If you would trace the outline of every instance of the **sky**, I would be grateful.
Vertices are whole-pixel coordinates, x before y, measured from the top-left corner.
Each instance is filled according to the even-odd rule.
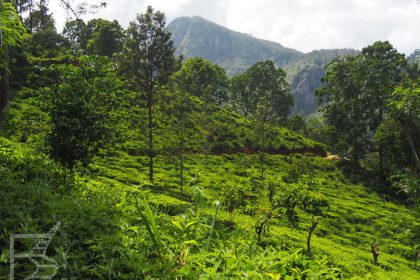
[[[231,29],[239,32],[251,34],[255,37],[280,43],[284,46],[307,52],[318,49],[347,48],[360,49],[378,40],[388,40],[401,52],[408,54],[412,53],[415,49],[420,49],[420,0],[108,0],[108,6],[98,11],[94,14],[86,15],[85,19],[99,17],[112,20],[116,19],[125,27],[136,18],[136,14],[143,13],[148,5],[165,13],[168,22],[178,17],[185,16],[200,16]],[[59,5],[59,0],[50,0],[50,6],[60,30],[66,20],[66,13]],[[96,1],[88,0],[89,4]]]

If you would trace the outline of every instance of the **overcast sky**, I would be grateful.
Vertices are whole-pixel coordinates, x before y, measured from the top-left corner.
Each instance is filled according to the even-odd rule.
[[[93,15],[86,16],[86,18],[99,17],[110,19],[116,19],[125,27],[135,18],[136,14],[144,12],[147,5],[151,5],[166,14],[168,22],[180,16],[200,16],[239,32],[248,33],[256,37],[281,43],[282,45],[306,52],[317,49],[328,48],[352,48],[359,49],[378,40],[388,40],[401,52],[408,54],[420,47],[420,0],[108,0],[108,6]],[[58,5],[59,0],[50,0],[52,10],[60,30],[66,17],[65,12]]]

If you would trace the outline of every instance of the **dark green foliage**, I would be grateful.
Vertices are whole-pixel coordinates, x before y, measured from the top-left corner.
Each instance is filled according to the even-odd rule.
[[[386,108],[393,120],[397,122],[401,127],[401,129],[406,137],[410,151],[411,167],[412,165],[414,170],[419,176],[420,172],[419,143],[418,141],[420,133],[420,88],[417,82],[415,82],[408,80],[404,86],[397,87],[387,101],[387,106]]]
[[[394,87],[401,79],[405,61],[403,56],[387,42],[377,42],[370,46],[364,48],[361,54],[353,57],[338,58],[328,65],[323,87],[318,90],[319,98],[327,103],[323,110],[327,125],[333,126],[341,141],[340,153],[345,154],[351,154],[352,159],[358,166],[360,160],[372,147],[372,137],[380,122],[384,120],[386,111],[386,103]]]
[[[46,0],[39,0],[38,3],[30,0],[28,9],[29,8],[30,12],[28,17],[24,20],[24,24],[30,34],[41,31],[52,30],[56,31],[54,18],[47,5],[48,4]]]
[[[0,48],[0,119],[2,118],[4,109],[6,108],[10,97],[9,94],[10,86],[9,75],[10,59],[9,54],[10,48],[17,47],[23,43],[23,39],[25,31],[22,25],[22,23],[15,9],[11,3],[0,1],[0,16],[2,35],[2,45]]]
[[[407,60],[412,63],[420,64],[420,49],[416,49],[412,54],[407,57]]]
[[[288,85],[285,79],[286,75],[282,69],[276,69],[272,61],[265,61],[257,63],[240,75],[236,76],[232,79],[231,89],[233,106],[237,112],[243,114],[247,117],[253,118],[267,122],[278,123],[286,118],[290,111],[293,101],[292,97],[289,92]]]
[[[173,75],[173,80],[177,82],[178,87],[190,94],[192,96],[196,96],[205,102],[204,104],[224,105],[228,99],[228,79],[223,68],[220,67],[200,58],[190,58],[183,63],[181,69]]]
[[[62,35],[66,38],[68,39],[72,46],[71,46],[73,51],[83,51],[85,52],[87,48],[87,32],[86,23],[81,19],[78,19],[74,20],[66,21],[66,22],[63,29]]]
[[[86,27],[87,29],[87,43],[86,45],[87,53],[91,55],[99,55],[111,57],[122,50],[122,46],[124,38],[124,30],[116,20],[112,21],[113,22],[101,19],[96,19],[88,22]]]
[[[99,149],[104,148],[111,143],[113,131],[111,127],[117,106],[118,95],[122,90],[122,83],[112,71],[112,65],[105,59],[93,57],[85,57],[80,59],[81,66],[62,65],[52,66],[42,74],[51,79],[52,85],[41,90],[43,97],[47,102],[47,110],[51,118],[52,126],[51,134],[47,137],[51,148],[51,155],[59,161],[71,167],[79,161],[86,165],[90,160],[92,156],[98,153]]]
[[[48,29],[44,30],[41,30],[33,34],[30,39],[26,47],[27,51],[29,51],[32,56],[38,57],[42,57],[50,59],[56,56],[61,52],[69,48],[70,44],[67,39],[59,34],[53,29]]]
[[[110,57],[121,52],[122,50],[123,44],[125,37],[125,31],[117,21],[110,21],[103,19],[92,19],[86,23],[80,19],[67,21],[62,34],[72,43],[72,49],[75,53],[79,53],[93,55],[98,55]]]

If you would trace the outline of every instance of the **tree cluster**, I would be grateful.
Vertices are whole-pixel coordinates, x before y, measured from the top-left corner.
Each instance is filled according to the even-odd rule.
[[[420,122],[419,103],[420,97],[418,84],[420,75],[417,66],[408,63],[404,55],[399,53],[389,42],[377,42],[372,45],[364,48],[360,54],[350,57],[340,57],[331,62],[326,68],[327,72],[323,80],[323,85],[317,92],[321,101],[326,103],[323,109],[326,126],[330,128],[326,140],[335,151],[350,158],[358,168],[369,158],[376,157],[379,174],[384,182],[396,172],[400,172],[405,168],[410,168],[413,173],[418,175],[420,170],[419,152],[420,142]]]

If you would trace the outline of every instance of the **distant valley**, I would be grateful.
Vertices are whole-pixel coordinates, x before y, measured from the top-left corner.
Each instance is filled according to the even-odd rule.
[[[201,57],[221,66],[225,69],[228,75],[232,76],[242,72],[257,62],[264,60],[272,60],[278,67],[282,67],[287,73],[295,104],[292,113],[300,113],[307,116],[318,109],[315,93],[316,88],[320,86],[320,80],[324,73],[324,66],[337,56],[357,54],[357,50],[347,49],[337,49],[313,51],[306,54],[270,41],[258,39],[246,34],[236,32],[200,17],[182,17],[174,20],[169,25],[169,29],[172,33],[174,44],[177,49],[177,54],[182,55],[186,58],[195,57]]]

